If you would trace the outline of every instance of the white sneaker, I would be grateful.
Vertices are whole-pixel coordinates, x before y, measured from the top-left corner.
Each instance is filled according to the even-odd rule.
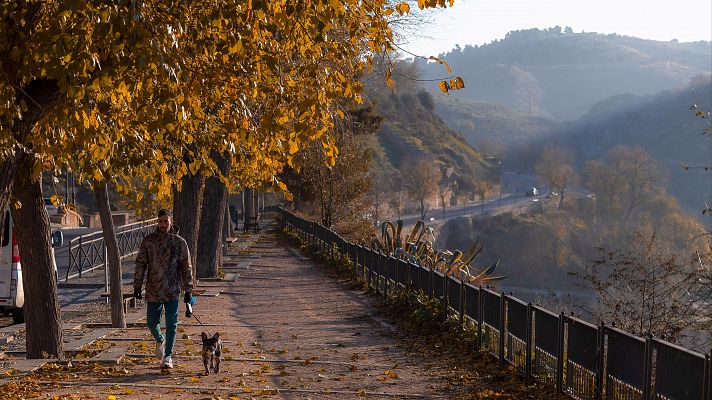
[[[162,360],[164,357],[164,343],[162,342],[158,342],[157,340],[155,350],[155,356],[157,360]]]
[[[171,356],[167,356],[163,358],[162,368],[167,369],[172,369],[173,367],[172,357]]]

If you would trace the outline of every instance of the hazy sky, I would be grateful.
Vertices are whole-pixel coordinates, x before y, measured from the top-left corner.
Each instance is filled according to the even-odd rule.
[[[546,28],[558,25],[563,28],[569,26],[576,32],[614,33],[642,38],[667,41],[673,39],[683,41],[712,40],[712,0],[455,0],[455,6],[433,16],[435,22],[422,32],[430,38],[408,38],[409,43],[402,45],[404,49],[420,55],[436,55],[450,50],[457,44],[463,47],[467,44],[484,44],[504,37],[508,31],[535,28]]]

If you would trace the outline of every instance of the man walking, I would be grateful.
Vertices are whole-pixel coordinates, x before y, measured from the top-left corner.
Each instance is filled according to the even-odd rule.
[[[156,358],[162,361],[162,368],[173,368],[172,355],[177,328],[178,310],[178,300],[182,289],[184,293],[184,303],[190,302],[192,295],[192,269],[189,252],[186,241],[171,230],[172,224],[172,212],[166,208],[158,211],[158,227],[155,232],[145,237],[140,246],[135,262],[134,285],[134,297],[141,300],[141,290],[143,283],[144,275],[147,274],[145,295],[147,303],[147,324],[149,329],[156,341]],[[165,309],[166,326],[165,337],[161,332],[160,327],[161,315]]]

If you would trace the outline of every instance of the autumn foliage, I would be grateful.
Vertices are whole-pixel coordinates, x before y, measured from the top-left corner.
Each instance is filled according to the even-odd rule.
[[[211,154],[226,154],[232,161],[227,173],[217,174],[232,189],[270,184],[275,189],[286,189],[275,177],[285,166],[295,165],[295,154],[310,141],[321,141],[327,164],[334,165],[338,150],[329,133],[344,101],[361,102],[361,84],[356,73],[370,67],[374,55],[392,52],[394,40],[390,19],[411,12],[407,3],[381,0],[316,2],[270,1],[132,1],[3,1],[0,11],[0,211],[12,202],[15,207],[38,207],[17,220],[26,226],[48,226],[46,215],[42,215],[41,191],[37,182],[43,168],[59,173],[65,166],[78,174],[79,181],[110,182],[121,192],[134,196],[138,202],[149,193],[160,199],[168,197],[186,175],[219,173]],[[54,287],[49,256],[33,259],[42,275],[24,274],[24,279],[41,287]],[[37,235],[20,235],[20,248],[49,254],[48,232]],[[28,321],[28,344],[43,322],[51,319],[56,329],[60,325],[56,306],[53,319],[43,317],[47,310],[32,312],[34,320]],[[419,9],[447,6],[444,1],[419,1]],[[46,353],[61,355],[61,340],[55,340]],[[21,250],[24,259],[35,255]],[[31,353],[39,357],[42,345]],[[147,186],[148,192],[134,189]],[[30,297],[28,307],[37,301]]]

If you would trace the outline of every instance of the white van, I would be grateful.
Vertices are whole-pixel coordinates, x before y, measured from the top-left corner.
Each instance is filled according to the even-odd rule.
[[[22,273],[18,246],[11,213],[6,210],[4,224],[0,241],[0,311],[12,314],[14,323],[20,323],[24,322],[24,292],[22,282]]]
[[[25,321],[24,304],[24,293],[20,257],[18,244],[14,230],[12,215],[9,211],[5,211],[5,216],[4,225],[0,233],[0,312],[12,314],[14,324],[21,323]],[[52,236],[52,247],[62,246],[62,232],[56,231]],[[54,262],[54,251],[52,251],[53,264],[56,272],[56,262]]]

